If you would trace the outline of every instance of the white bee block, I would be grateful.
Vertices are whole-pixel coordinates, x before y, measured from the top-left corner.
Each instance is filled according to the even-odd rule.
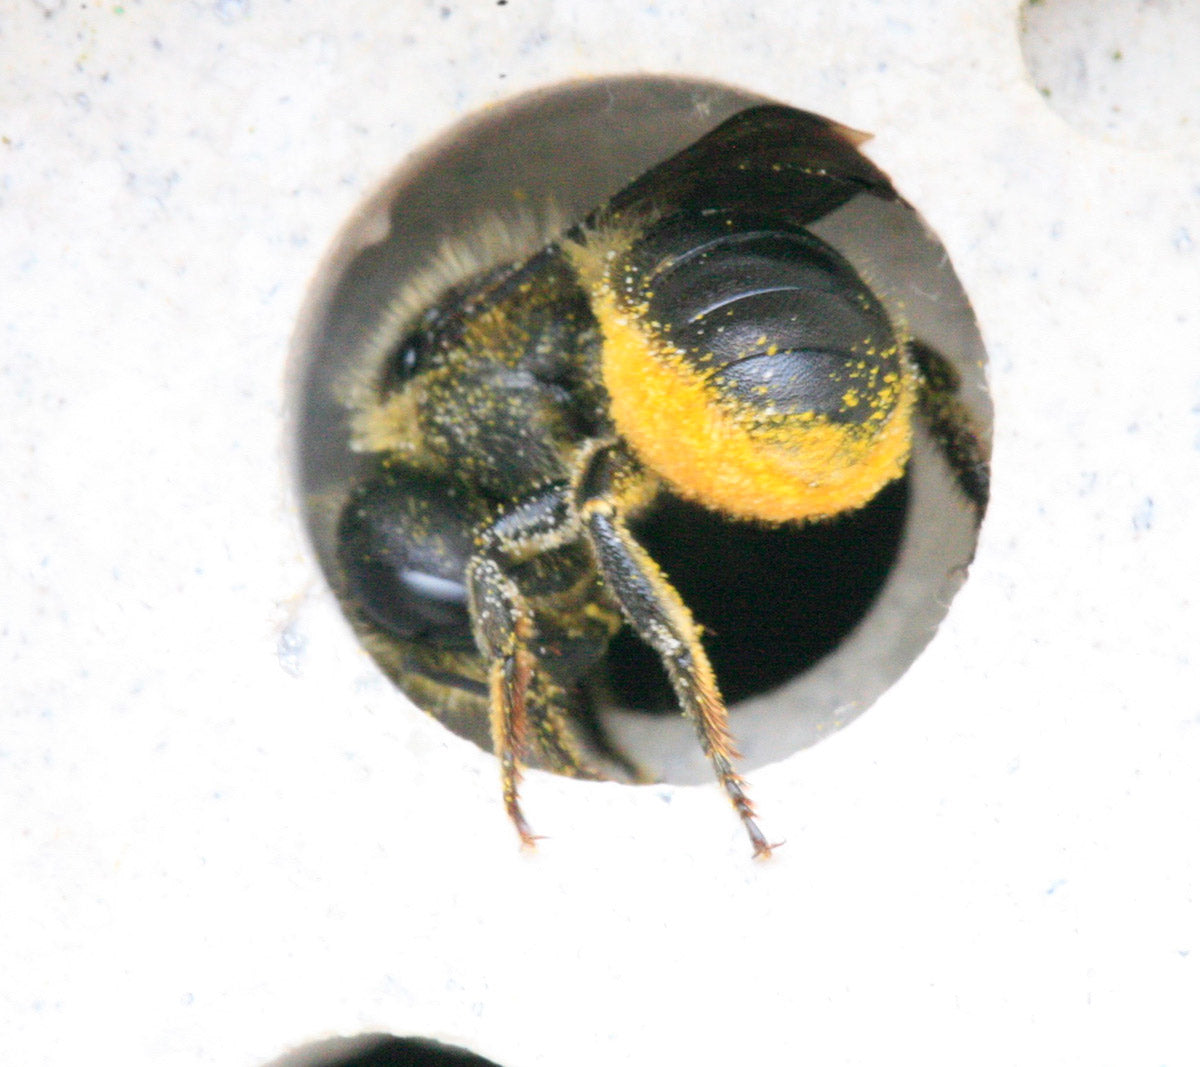
[[[316,1067],[333,1062],[329,1039],[379,1033],[442,1040],[511,1067],[803,1062],[821,1064],[1187,1063],[1200,1058],[1200,695],[1200,362],[1200,23],[1188,5],[1073,2],[846,0],[842,3],[410,3],[237,0],[155,5],[28,0],[0,17],[0,295],[1,364],[0,647],[0,1043],[6,1063],[49,1067],[110,1058],[157,1067]],[[835,698],[873,686],[825,666],[829,736],[748,776],[773,858],[756,863],[726,799],[694,767],[648,787],[527,773],[521,798],[542,842],[522,851],[504,812],[496,760],[412,707],[356,642],[309,544],[293,471],[294,338],[310,288],[343,226],[399,165],[464,117],[527,91],[577,79],[639,72],[718,82],[874,133],[863,149],[939,236],[979,319],[994,410],[991,500],[969,575],[927,647],[868,710]],[[785,732],[790,698],[762,698]]]

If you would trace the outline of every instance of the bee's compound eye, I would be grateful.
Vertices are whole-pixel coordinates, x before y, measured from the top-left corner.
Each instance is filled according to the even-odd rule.
[[[431,346],[431,339],[426,331],[419,330],[407,334],[388,359],[381,377],[381,392],[390,392],[398,389],[415,376]]]

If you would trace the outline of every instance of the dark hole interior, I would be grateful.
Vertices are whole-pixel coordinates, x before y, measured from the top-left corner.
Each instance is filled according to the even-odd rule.
[[[801,674],[836,647],[871,608],[899,553],[909,504],[908,476],[888,486],[863,509],[823,522],[773,528],[734,521],[677,498],[667,498],[635,525],[636,536],[659,564],[705,630],[704,641],[728,704],[768,691]],[[678,713],[675,698],[658,658],[626,627],[611,644],[603,683],[618,705],[655,714]]]
[[[498,1067],[494,1062],[459,1048],[424,1039],[392,1037],[385,1037],[363,1049],[322,1062],[319,1067]]]

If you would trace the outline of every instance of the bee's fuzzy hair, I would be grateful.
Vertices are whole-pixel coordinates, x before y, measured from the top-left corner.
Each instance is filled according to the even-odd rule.
[[[384,309],[377,326],[363,339],[359,353],[349,362],[353,369],[337,391],[339,399],[351,411],[360,412],[371,403],[383,361],[423,312],[437,302],[447,290],[503,264],[520,262],[560,237],[569,224],[557,206],[548,203],[541,210],[531,209],[504,214],[493,212],[481,217],[473,226],[444,239],[422,268],[402,281]]]

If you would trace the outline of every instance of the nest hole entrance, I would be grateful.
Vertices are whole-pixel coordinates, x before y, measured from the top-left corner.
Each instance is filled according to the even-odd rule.
[[[907,475],[862,509],[826,522],[774,529],[727,521],[679,500],[668,500],[637,523],[636,532],[705,627],[705,641],[724,689],[745,770],[784,758],[851,721],[904,673],[935,633],[974,553],[978,517],[957,491],[940,455],[918,434]],[[292,369],[296,482],[314,550],[335,591],[339,588],[336,519],[364,460],[351,449],[344,386],[386,327],[386,307],[447,245],[486,216],[522,210],[553,214],[563,228],[583,217],[637,175],[694,142],[728,117],[766,99],[742,90],[695,80],[643,75],[576,82],[530,93],[466,119],[431,146],[416,153],[347,225],[314,284],[295,341]],[[993,415],[984,375],[986,356],[974,315],[942,245],[910,204],[861,195],[811,225],[812,231],[847,258],[909,335],[941,352],[962,378],[961,399],[972,411],[987,453]],[[602,722],[614,745],[659,780],[680,783],[712,780],[691,724],[679,717],[660,665],[631,633],[617,638],[599,684]],[[463,736],[486,746],[487,738],[463,730]]]
[[[1167,149],[1200,140],[1200,5],[1184,2],[1154,2],[1150,0],[1024,0],[1018,14],[1018,37],[1028,76],[1048,106],[1079,133],[1136,150]]]
[[[428,1039],[373,1034],[359,1037],[338,1038],[306,1046],[272,1063],[268,1067],[501,1067],[494,1062],[461,1048]]]

